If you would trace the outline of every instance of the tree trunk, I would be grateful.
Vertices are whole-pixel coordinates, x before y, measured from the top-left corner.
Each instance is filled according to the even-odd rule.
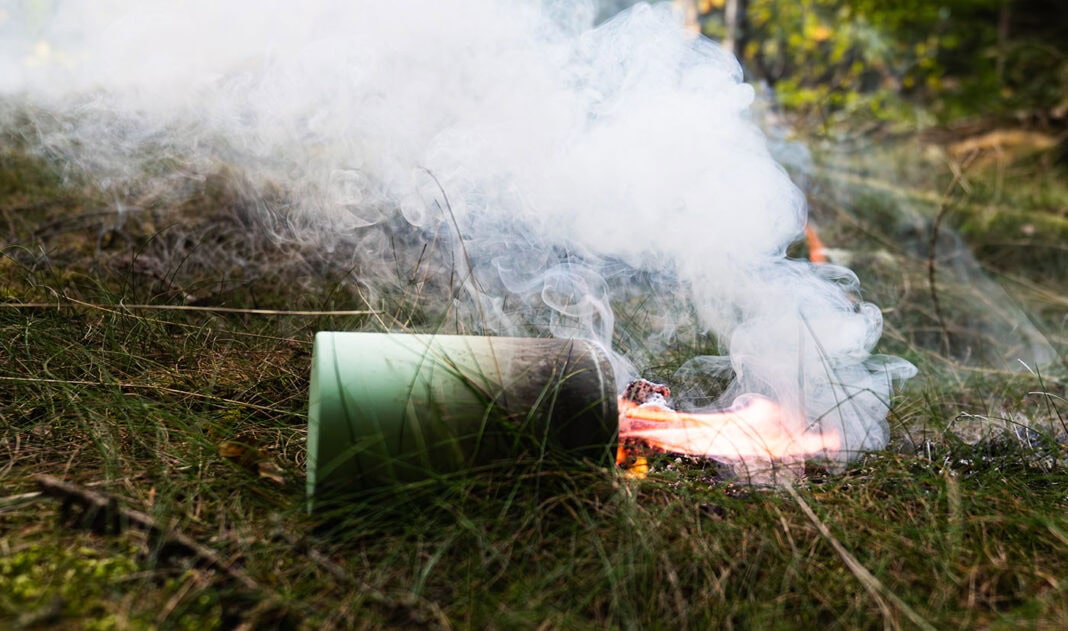
[[[1005,62],[1010,34],[1011,18],[1011,0],[1004,0],[1001,6],[997,34],[997,44],[996,75],[999,85],[1003,85],[1004,81],[1004,74]]]
[[[723,42],[723,47],[729,52],[740,59],[745,48],[745,25],[747,5],[747,0],[726,0],[724,21],[726,29],[726,35]]]

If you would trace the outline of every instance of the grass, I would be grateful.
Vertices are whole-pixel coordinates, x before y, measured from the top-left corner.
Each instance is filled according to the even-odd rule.
[[[447,321],[450,314],[421,308],[448,293],[447,280],[432,275],[434,246],[394,227],[397,285],[371,288],[361,284],[358,244],[338,239],[326,254],[275,227],[276,239],[263,238],[230,175],[221,173],[181,204],[132,199],[120,225],[105,196],[91,185],[59,181],[48,164],[15,146],[0,152],[0,468],[0,626],[88,628],[373,627],[498,628],[852,628],[932,626],[936,628],[1068,627],[1068,419],[1063,362],[1036,373],[991,369],[976,356],[1003,357],[1014,340],[1002,317],[982,310],[1001,297],[1031,317],[1064,361],[1063,278],[1030,257],[983,251],[963,269],[939,260],[939,283],[948,335],[931,309],[924,248],[949,171],[881,188],[834,167],[815,181],[813,211],[829,245],[848,243],[867,295],[886,308],[887,336],[881,348],[919,363],[924,375],[900,395],[891,417],[893,444],[834,475],[811,466],[807,480],[793,489],[759,490],[724,482],[715,466],[656,455],[651,476],[637,482],[612,471],[547,465],[457,480],[444,485],[404,487],[311,517],[304,510],[306,400],[312,336],[316,330],[416,329]],[[111,494],[213,549],[259,584],[251,594],[223,576],[169,556],[131,529],[119,535],[85,532],[59,520],[59,506],[34,495],[34,473],[50,473]],[[969,192],[954,191],[953,204],[1013,204],[1018,212],[1057,214],[1048,202],[1065,193],[1050,184],[1030,207],[1025,192],[990,192],[975,184]],[[664,364],[684,360],[711,342],[699,337],[672,348]],[[1021,279],[993,299],[985,293],[990,274]],[[622,331],[641,326],[642,309],[626,304],[619,311]],[[348,312],[344,315],[251,313],[245,309]],[[120,305],[196,305],[204,310],[145,309]]]

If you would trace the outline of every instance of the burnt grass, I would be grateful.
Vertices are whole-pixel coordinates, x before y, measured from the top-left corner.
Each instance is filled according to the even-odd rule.
[[[900,220],[901,193],[841,188],[812,200],[827,244],[849,243],[868,296],[886,307],[887,334],[880,348],[915,360],[924,375],[899,394],[891,415],[892,445],[837,472],[812,466],[792,491],[738,485],[715,466],[656,454],[649,477],[630,481],[616,471],[547,462],[425,487],[401,487],[308,516],[304,509],[306,398],[312,335],[318,330],[424,329],[449,316],[426,307],[448,292],[448,281],[414,274],[434,244],[396,228],[398,282],[390,287],[367,287],[360,278],[359,244],[339,241],[329,253],[259,223],[233,173],[215,173],[179,201],[133,196],[119,214],[114,194],[59,175],[56,166],[8,141],[0,155],[0,627],[33,628],[508,628],[1000,628],[1068,626],[1068,490],[1064,348],[1065,278],[1019,239],[1035,231],[1025,228],[1006,238],[1005,218],[985,237],[970,216],[950,218],[995,259],[977,261],[993,278],[1013,278],[1011,299],[1025,305],[1059,356],[1043,372],[982,369],[967,361],[977,291],[948,273],[941,277],[941,324],[931,304],[924,247],[940,205],[928,195],[914,222]],[[35,474],[56,476],[109,496],[206,546],[252,586],[127,527],[94,530],[68,517],[61,503],[36,494]],[[1017,214],[1043,213],[1063,219],[1064,190],[1052,190],[1027,207],[1024,190],[1008,202]],[[708,349],[708,339],[679,339],[664,368]],[[293,315],[241,312],[248,309],[366,312],[346,315]],[[952,203],[982,204],[995,193],[975,185]],[[948,178],[914,186],[940,195]],[[1031,188],[1055,174],[1032,169]],[[192,306],[202,310],[147,309],[139,305]],[[621,304],[621,329],[636,325]],[[1046,251],[1064,246],[1038,234]]]

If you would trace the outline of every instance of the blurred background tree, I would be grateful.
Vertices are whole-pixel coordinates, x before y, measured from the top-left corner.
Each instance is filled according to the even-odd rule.
[[[685,0],[679,3],[693,18],[696,29],[721,42],[741,59],[750,79],[773,87],[781,105],[795,113],[823,118],[860,114],[888,121],[912,121],[916,116],[930,115],[934,122],[947,123],[976,116],[1023,119],[1042,126],[1064,126],[1068,112],[1068,2],[1061,0],[901,0],[892,3],[875,0]]]

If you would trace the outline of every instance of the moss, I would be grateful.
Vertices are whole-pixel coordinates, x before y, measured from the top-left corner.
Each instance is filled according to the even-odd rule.
[[[136,545],[125,549],[103,551],[93,546],[98,542],[85,540],[73,545],[64,545],[61,541],[85,537],[60,538],[58,543],[34,543],[0,559],[0,629],[9,624],[18,627],[53,627],[66,621],[88,630],[98,630],[155,628],[162,618],[168,628],[208,630],[221,626],[220,595],[214,591],[189,589],[203,580],[194,570],[164,578],[144,580],[154,574],[138,563]]]
[[[51,617],[76,618],[88,623],[103,621],[111,616],[118,582],[128,578],[140,568],[128,555],[107,555],[85,546],[71,547],[53,543],[31,545],[0,559],[0,612],[0,618],[24,622],[47,613]],[[106,624],[96,628],[108,628]]]

